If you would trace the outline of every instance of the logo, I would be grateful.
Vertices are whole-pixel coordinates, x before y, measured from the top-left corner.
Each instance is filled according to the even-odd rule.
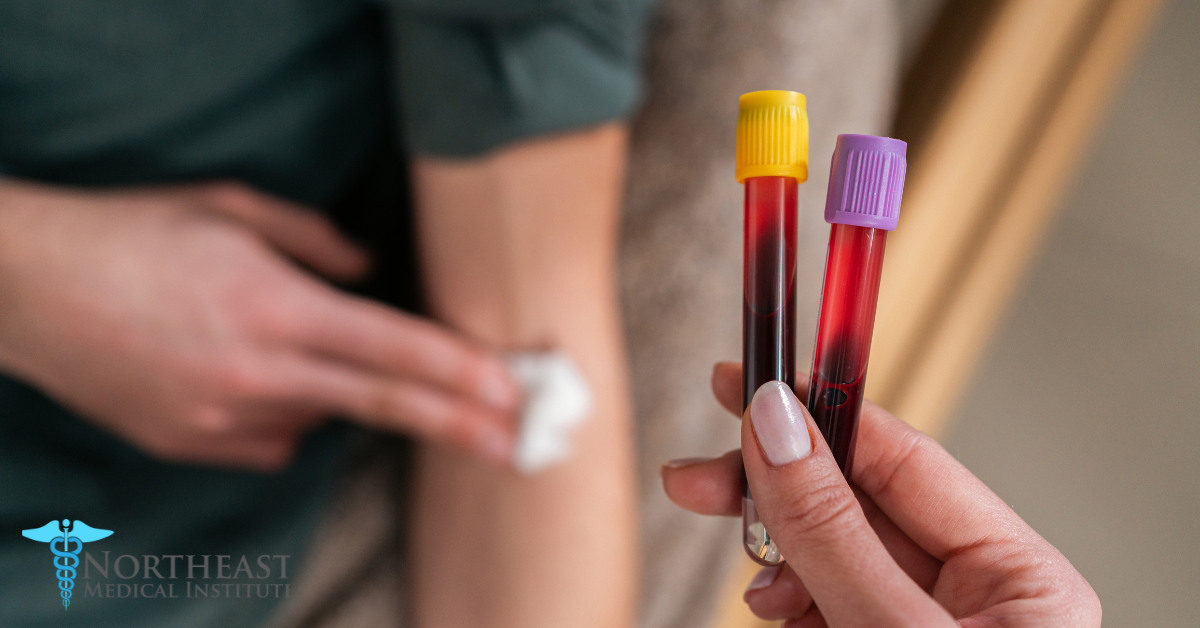
[[[93,528],[78,520],[72,525],[68,519],[60,521],[52,521],[39,528],[23,530],[22,536],[36,541],[50,544],[50,548],[55,556],[54,563],[64,610],[70,605],[77,569],[80,563],[79,558],[83,543],[96,541],[112,535],[113,531]],[[61,550],[56,546],[60,541],[62,545]],[[74,541],[74,551],[70,549]]]

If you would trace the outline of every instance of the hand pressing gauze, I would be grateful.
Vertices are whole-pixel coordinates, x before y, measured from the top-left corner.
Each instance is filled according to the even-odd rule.
[[[526,474],[532,474],[569,459],[572,453],[571,433],[591,416],[593,409],[593,398],[589,385],[571,358],[563,351],[547,352],[526,352],[509,354],[506,359],[514,377],[524,390],[525,398],[514,461],[517,470]]]

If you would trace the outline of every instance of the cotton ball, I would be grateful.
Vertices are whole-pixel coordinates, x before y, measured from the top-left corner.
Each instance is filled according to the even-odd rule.
[[[569,459],[572,453],[571,433],[591,416],[593,409],[593,397],[588,383],[571,358],[563,351],[514,353],[507,356],[507,363],[515,378],[524,390],[525,397],[514,460],[515,467],[522,473],[532,474]]]

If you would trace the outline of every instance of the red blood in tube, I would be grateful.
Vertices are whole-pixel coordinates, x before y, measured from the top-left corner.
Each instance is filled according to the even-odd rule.
[[[757,388],[768,381],[779,380],[795,388],[795,302],[797,182],[793,177],[764,176],[749,178],[745,181],[745,193],[743,345],[743,410],[747,407]]]
[[[832,224],[819,325],[816,338],[806,406],[823,434],[845,476],[849,478],[852,469],[859,414],[861,409],[887,230],[840,224]]]

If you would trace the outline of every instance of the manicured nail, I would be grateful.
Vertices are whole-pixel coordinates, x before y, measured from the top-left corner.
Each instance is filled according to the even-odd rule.
[[[783,565],[762,568],[750,582],[743,595],[749,592],[755,590],[768,587],[775,581],[782,569]]]
[[[662,466],[672,469],[677,469],[712,460],[712,458],[702,457],[687,457],[668,461]]]
[[[750,408],[752,427],[769,462],[775,466],[780,466],[806,457],[812,450],[812,442],[808,431],[803,408],[789,386],[779,381],[772,381],[764,384],[757,390],[752,400]]]

